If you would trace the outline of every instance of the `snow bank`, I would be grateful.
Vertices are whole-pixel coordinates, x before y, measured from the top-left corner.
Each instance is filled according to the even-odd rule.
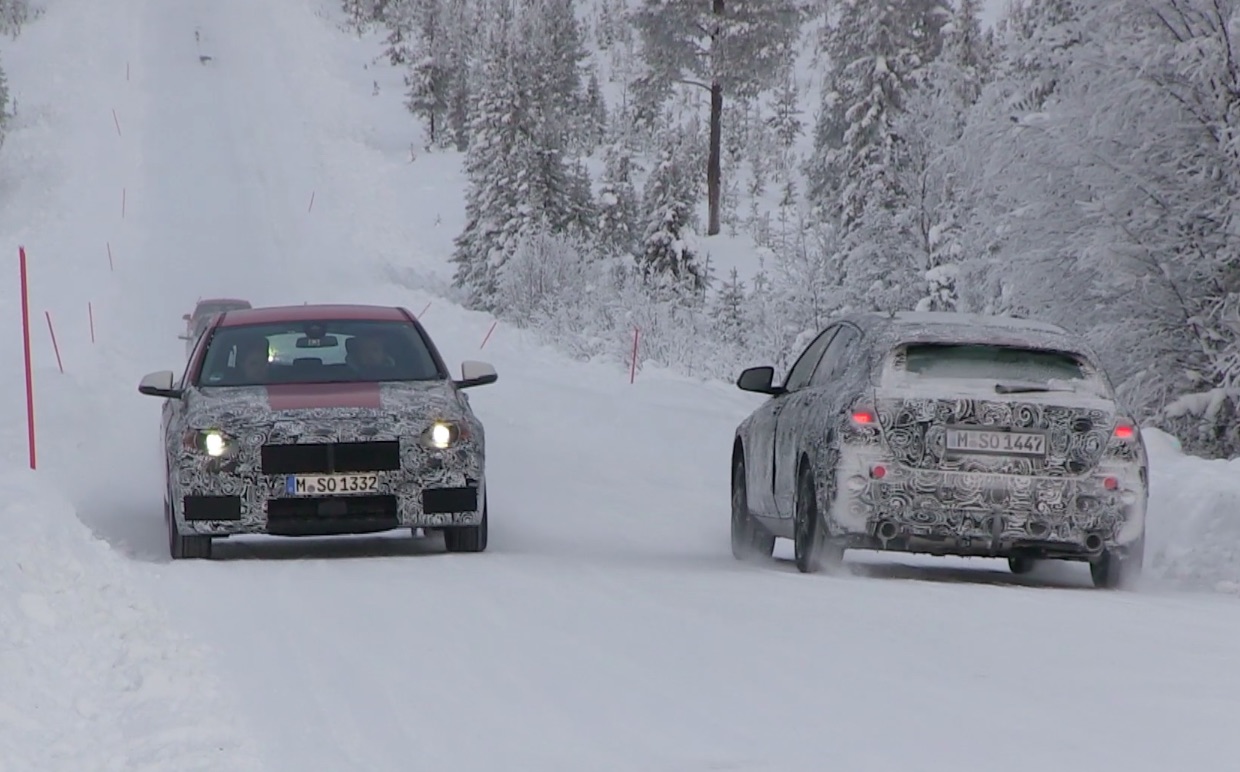
[[[1206,589],[1240,594],[1240,459],[1210,460],[1184,454],[1174,436],[1161,431],[1148,429],[1143,432],[1150,454],[1151,489],[1146,558],[1147,571],[1156,582],[1184,589]]]
[[[143,592],[129,564],[79,522],[72,507],[32,472],[0,472],[0,537],[5,549],[0,574],[0,772],[89,772],[95,770],[259,770],[258,758],[223,719],[234,714],[219,702],[214,683],[204,675],[198,652],[167,631],[165,622]]]

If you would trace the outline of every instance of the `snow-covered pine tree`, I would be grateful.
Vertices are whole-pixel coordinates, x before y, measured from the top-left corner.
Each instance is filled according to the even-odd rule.
[[[964,165],[971,149],[960,142],[968,116],[979,96],[989,59],[980,30],[977,0],[960,0],[943,32],[944,40],[941,55],[915,74],[915,81],[894,124],[906,147],[905,165],[899,172],[903,188],[909,191],[908,204],[914,215],[917,267],[924,281],[924,293],[916,307],[925,310],[954,310],[960,306],[958,287],[962,263],[971,251],[967,226],[972,217],[976,190]],[[975,270],[985,270],[973,260]]]
[[[414,50],[416,35],[415,27],[417,7],[421,0],[391,0],[383,7],[382,18],[388,31],[384,41],[385,48],[382,56],[393,66],[403,67],[409,65],[415,55]]]
[[[447,66],[448,73],[446,118],[448,131],[444,136],[445,142],[450,142],[459,151],[465,151],[470,144],[470,124],[473,108],[473,94],[470,86],[474,65],[481,57],[479,46],[483,38],[481,22],[484,4],[473,0],[446,0],[445,17],[452,22],[448,25]]]
[[[767,119],[767,124],[772,131],[781,149],[785,151],[790,150],[797,139],[804,131],[804,123],[801,119],[803,112],[800,105],[800,93],[794,68],[788,68],[776,87],[771,114]]]
[[[593,64],[589,69],[589,76],[587,81],[580,139],[580,148],[587,153],[593,152],[605,139],[608,131],[608,113],[605,98],[599,81],[597,69]]]
[[[738,269],[733,266],[728,275],[728,279],[721,283],[715,299],[713,316],[716,330],[723,342],[743,349],[746,344],[748,335],[748,325],[745,313],[746,289],[745,284],[740,278]]]
[[[562,0],[521,3],[515,10],[504,0],[491,0],[493,18],[486,41],[466,163],[470,184],[467,195],[467,222],[464,232],[458,236],[454,260],[457,264],[456,283],[471,292],[471,302],[496,312],[497,275],[522,238],[539,229],[568,235],[592,233],[595,217],[589,179],[583,165],[566,157],[567,137],[559,121],[563,114],[555,102],[562,96],[550,89],[543,54],[556,46],[551,39],[559,35],[555,18]]]
[[[37,6],[32,8],[30,0],[0,0],[0,32],[15,38],[19,35],[22,28],[32,17],[36,17],[42,12],[42,8]]]
[[[405,78],[407,89],[406,107],[425,123],[428,143],[433,147],[443,143],[445,115],[448,110],[452,76],[450,41],[443,0],[419,0],[414,21],[414,31],[417,36],[412,60]]]
[[[613,144],[605,153],[605,164],[598,195],[598,243],[605,254],[614,256],[633,255],[638,245],[639,205],[632,177],[633,169],[633,158],[622,144]]]
[[[470,141],[464,167],[469,181],[466,197],[466,225],[457,237],[452,261],[456,264],[454,283],[468,292],[466,302],[471,306],[493,310],[499,270],[515,248],[529,212],[524,193],[526,169],[521,164],[532,156],[526,128],[529,118],[527,100],[523,94],[512,8],[503,0],[486,2],[493,15],[485,33],[484,55],[479,67],[475,106],[471,116]]]
[[[698,187],[692,168],[684,161],[689,155],[685,134],[668,129],[664,136],[662,150],[645,184],[642,206],[645,226],[638,263],[648,283],[658,289],[669,289],[673,294],[686,299],[695,297],[705,289],[706,272],[698,257],[695,241],[695,209]]]
[[[591,117],[587,116],[582,78],[582,66],[588,55],[585,51],[581,27],[574,10],[574,0],[522,0],[521,16],[527,37],[521,49],[527,62],[525,69],[532,101],[540,105],[542,130],[558,135],[551,140],[559,147],[574,151],[590,149],[578,139]]]
[[[708,208],[707,236],[721,231],[722,151],[722,123],[725,98],[753,97],[770,87],[791,64],[796,51],[805,10],[804,0],[677,0],[645,0],[632,18],[644,41],[643,54],[650,71],[646,82],[660,87],[651,91],[652,96],[666,98],[665,89],[673,83],[687,83],[704,89],[710,94],[709,145],[706,173]]]
[[[2,145],[6,137],[11,116],[10,109],[10,97],[7,76],[2,66],[0,66],[0,145]]]
[[[847,282],[845,287],[852,307],[891,310],[912,308],[920,297],[923,271],[917,215],[907,177],[902,173],[910,164],[908,141],[898,129],[899,116],[923,66],[941,50],[940,29],[951,9],[944,0],[897,0],[877,4],[862,0],[843,0],[838,7],[838,17],[825,33],[826,49],[834,63],[824,82],[824,108],[816,128],[814,153],[805,172],[811,183],[811,199],[838,229],[841,271]]]

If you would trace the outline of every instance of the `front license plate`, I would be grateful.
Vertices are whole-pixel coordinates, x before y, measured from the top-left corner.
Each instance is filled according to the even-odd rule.
[[[360,474],[293,475],[286,477],[286,494],[293,495],[315,496],[370,493],[377,491],[379,476],[373,473]]]
[[[1044,456],[1046,451],[1046,435],[1039,433],[987,430],[951,427],[946,432],[946,447],[948,452],[1030,456]]]

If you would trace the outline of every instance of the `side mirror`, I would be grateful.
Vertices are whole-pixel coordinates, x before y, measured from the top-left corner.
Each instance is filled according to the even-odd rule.
[[[736,384],[741,390],[772,395],[777,395],[786,392],[783,387],[773,386],[774,374],[774,368],[769,366],[749,368],[743,371],[738,378]]]
[[[496,382],[498,378],[495,368],[489,363],[477,361],[464,361],[461,366],[462,378],[454,383],[460,389],[491,384]]]
[[[183,313],[182,319],[187,322],[188,322],[192,319],[192,315],[188,313],[184,314]]]
[[[182,391],[173,387],[175,376],[173,371],[158,371],[146,375],[141,380],[138,389],[141,394],[169,399],[179,399],[182,395]]]

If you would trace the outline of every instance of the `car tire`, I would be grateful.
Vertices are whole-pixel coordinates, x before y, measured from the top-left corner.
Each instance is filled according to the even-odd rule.
[[[443,531],[445,548],[447,552],[456,553],[474,553],[486,551],[488,539],[488,509],[486,499],[484,496],[482,518],[479,524],[475,526],[462,526],[446,528]]]
[[[1014,556],[1008,558],[1008,566],[1011,573],[1017,575],[1024,575],[1033,571],[1038,564],[1037,559],[1023,556]]]
[[[796,566],[801,573],[816,573],[824,569],[835,570],[843,563],[845,548],[827,539],[825,520],[819,510],[815,476],[807,464],[802,464],[798,476],[794,521],[794,550]]]
[[[1091,578],[1095,587],[1101,589],[1118,589],[1122,590],[1133,589],[1140,578],[1143,569],[1144,549],[1144,537],[1142,537],[1125,552],[1104,551],[1097,560],[1090,562]]]
[[[181,535],[177,529],[170,500],[166,495],[164,503],[165,521],[168,539],[169,552],[172,559],[176,560],[185,559],[210,559],[212,555],[213,537],[198,535]]]
[[[747,479],[744,458],[739,456],[733,464],[731,495],[731,541],[733,557],[739,560],[752,560],[762,558],[769,558],[773,555],[776,537],[759,524],[749,510],[747,502]]]

